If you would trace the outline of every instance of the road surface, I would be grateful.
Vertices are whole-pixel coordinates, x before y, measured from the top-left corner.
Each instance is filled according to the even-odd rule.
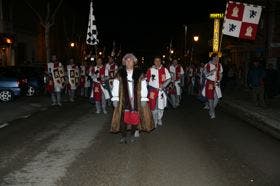
[[[102,114],[98,115],[94,113],[94,106],[84,100],[80,100],[74,103],[65,103],[62,108],[52,107],[34,114],[30,117],[19,119],[9,123],[7,127],[0,129],[0,185],[57,185],[61,186],[94,185],[172,185],[208,186],[251,185],[280,186],[280,142],[250,125],[220,110],[217,111],[217,119],[209,120],[207,113],[197,101],[192,98],[187,98],[179,109],[169,109],[165,112],[164,125],[150,133],[141,133],[139,138],[135,143],[119,144],[119,135],[109,133],[111,112],[106,115]]]

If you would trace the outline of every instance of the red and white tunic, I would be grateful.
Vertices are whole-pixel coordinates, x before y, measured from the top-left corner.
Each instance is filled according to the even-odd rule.
[[[102,85],[104,82],[105,77],[106,73],[106,70],[104,66],[103,65],[101,66],[95,66],[90,69],[90,76],[92,77],[93,81],[92,92],[91,97],[94,98],[95,101],[101,101],[102,99],[103,88]]]
[[[208,99],[214,99],[214,95],[216,92],[217,98],[221,98],[222,96],[221,90],[219,85],[217,85],[221,80],[221,74],[223,73],[223,69],[221,64],[219,62],[217,65],[213,65],[215,64],[209,62],[205,65],[205,69],[206,79],[205,86],[202,92],[202,96],[203,95]]]
[[[160,68],[155,68],[157,67],[153,66],[147,71],[147,80],[149,88],[149,95],[148,93],[149,103],[150,109],[153,110],[155,109],[157,104],[160,109],[164,109],[165,105],[166,107],[167,99],[165,93],[161,90],[162,86],[167,80],[171,78],[171,76],[169,72],[165,67],[161,66]]]
[[[173,65],[170,66],[169,69],[170,72],[172,77],[172,82],[174,82],[174,85],[176,90],[176,94],[179,96],[180,96],[182,91],[181,92],[181,88],[179,84],[184,82],[181,82],[181,78],[184,74],[184,71],[181,65],[180,66],[179,64],[175,66]]]
[[[109,80],[109,84],[111,89],[112,89],[113,83],[113,81],[118,70],[118,68],[117,64],[113,63],[109,64],[111,63],[107,63],[105,69],[106,67],[106,72],[107,72],[106,76],[108,76]]]

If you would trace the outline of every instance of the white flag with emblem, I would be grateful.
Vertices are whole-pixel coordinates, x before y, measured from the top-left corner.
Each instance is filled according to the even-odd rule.
[[[98,36],[97,31],[96,22],[93,9],[93,3],[91,0],[90,5],[89,19],[88,26],[87,35],[86,39],[86,43],[90,45],[97,45],[98,43],[97,34]]]
[[[224,35],[228,35],[230,36],[237,37],[245,39],[254,40],[256,37],[257,29],[261,14],[262,8],[261,6],[237,2],[229,1],[227,4],[224,21],[222,33],[223,32]]]

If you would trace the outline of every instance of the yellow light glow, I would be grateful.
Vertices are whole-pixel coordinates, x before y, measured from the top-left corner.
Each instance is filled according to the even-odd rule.
[[[222,19],[224,16],[224,14],[222,13],[212,13],[209,15],[210,19]]]
[[[199,39],[199,36],[194,36],[193,38],[196,43]]]
[[[174,52],[174,50],[171,50],[170,53],[173,54]]]
[[[214,25],[213,40],[213,52],[218,52],[219,50],[219,38],[220,24],[220,20],[218,19],[214,19]]]
[[[99,55],[102,55],[102,52],[99,52]]]
[[[73,42],[71,42],[70,45],[71,47],[75,47],[75,43]]]
[[[10,38],[6,38],[6,43],[11,44],[12,44],[12,40]]]

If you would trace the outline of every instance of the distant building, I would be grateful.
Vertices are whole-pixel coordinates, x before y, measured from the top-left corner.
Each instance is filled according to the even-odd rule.
[[[38,35],[38,23],[33,13],[27,5],[23,1],[9,0],[0,0],[0,66],[9,66],[20,65],[26,63],[33,63],[38,60],[38,56],[36,56],[38,48]]]

